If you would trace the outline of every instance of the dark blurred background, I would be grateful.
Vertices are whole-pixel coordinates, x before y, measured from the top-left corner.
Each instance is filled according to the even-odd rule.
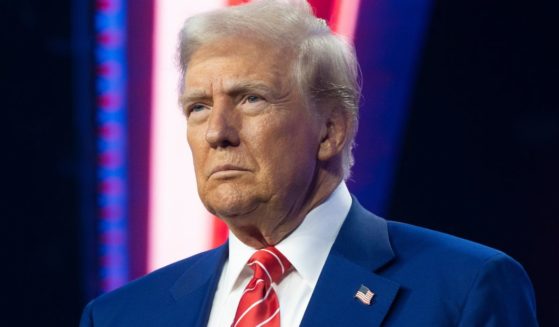
[[[450,233],[501,249],[522,263],[533,281],[537,298],[539,319],[542,326],[559,326],[559,168],[559,84],[557,7],[554,3],[465,0],[438,0],[433,3],[416,66],[409,98],[406,102],[408,113],[404,125],[392,185],[386,196],[384,216]],[[4,215],[3,242],[6,292],[2,295],[3,319],[13,325],[76,326],[81,310],[91,296],[87,275],[90,271],[83,259],[88,253],[86,229],[92,227],[84,219],[93,208],[84,203],[94,202],[94,189],[84,193],[84,185],[94,185],[94,109],[82,106],[89,90],[93,90],[92,67],[94,38],[91,30],[82,30],[76,40],[76,26],[92,26],[92,17],[86,15],[94,4],[84,1],[2,0],[0,71],[6,133],[2,138],[5,145],[2,166],[6,181],[2,205]],[[367,207],[366,183],[356,186],[361,176],[366,180],[367,165],[360,160],[371,147],[361,131],[358,140],[356,172],[350,186]],[[359,23],[367,21],[367,8],[363,8]],[[360,129],[367,131],[367,121],[362,119]],[[77,96],[82,102],[79,111],[76,106]],[[358,47],[361,60],[366,53]]]
[[[78,157],[80,144],[75,122],[73,70],[74,50],[72,46],[71,0],[44,1],[34,0],[1,0],[0,4],[1,24],[0,76],[4,125],[2,167],[4,182],[2,201],[3,221],[8,223],[3,228],[3,270],[7,274],[3,281],[1,326],[76,326],[85,300],[81,280],[80,242],[79,173]]]
[[[474,1],[436,1],[410,105],[410,115],[390,203],[390,217],[429,227],[480,242],[505,251],[524,265],[535,287],[541,326],[559,326],[559,177],[559,54],[558,49],[559,31],[557,5],[537,2]]]
[[[559,171],[559,66],[557,8],[536,2],[439,1],[434,11],[411,104],[411,112],[390,206],[390,216],[471,239],[505,251],[524,265],[535,287],[541,326],[559,326]]]

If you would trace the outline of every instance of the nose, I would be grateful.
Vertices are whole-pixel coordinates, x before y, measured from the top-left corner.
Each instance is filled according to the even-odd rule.
[[[237,118],[235,116],[234,107],[229,103],[214,103],[214,105],[209,116],[206,134],[206,140],[212,148],[225,148],[231,146],[235,146],[239,145],[240,140],[239,136],[238,125],[236,122]]]

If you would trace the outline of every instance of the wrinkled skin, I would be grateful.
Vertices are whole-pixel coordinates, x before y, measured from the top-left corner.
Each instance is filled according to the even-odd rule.
[[[200,47],[192,56],[185,75],[185,87],[181,96],[181,102],[187,118],[187,139],[192,151],[199,195],[208,210],[225,221],[232,232],[247,245],[257,248],[277,244],[299,225],[310,210],[324,201],[342,179],[340,159],[348,128],[346,117],[337,110],[329,108],[320,108],[321,114],[317,114],[318,110],[309,106],[289,73],[293,55],[269,45],[237,38],[227,38]]]

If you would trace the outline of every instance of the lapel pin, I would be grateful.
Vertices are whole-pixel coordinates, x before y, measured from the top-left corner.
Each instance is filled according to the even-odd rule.
[[[366,305],[371,305],[372,298],[373,298],[375,294],[367,287],[363,285],[362,284],[354,296],[354,298],[358,299],[360,302]]]

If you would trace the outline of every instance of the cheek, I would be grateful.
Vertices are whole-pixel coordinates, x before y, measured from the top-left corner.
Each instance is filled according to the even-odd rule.
[[[258,155],[261,167],[271,175],[271,179],[278,179],[284,184],[286,180],[294,180],[294,178],[304,178],[306,175],[311,174],[316,162],[318,146],[318,137],[309,124],[304,125],[297,122],[291,121],[280,124],[276,121],[265,125],[267,127],[258,129],[253,136],[253,147],[254,153]]]
[[[187,132],[187,141],[192,154],[193,161],[196,172],[196,175],[198,175],[205,159],[205,140],[202,134],[195,128],[190,128]]]

